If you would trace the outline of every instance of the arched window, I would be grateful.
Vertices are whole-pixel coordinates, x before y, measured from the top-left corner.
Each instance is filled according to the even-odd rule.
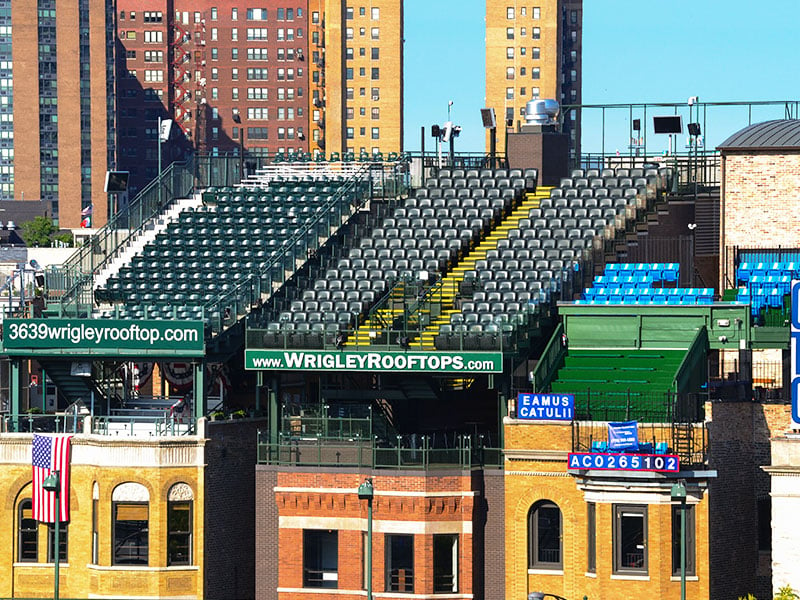
[[[112,532],[112,565],[148,565],[149,557],[149,493],[146,487],[137,483],[128,482],[118,485],[112,493],[112,517],[113,521]]]
[[[561,537],[562,525],[561,512],[557,505],[548,500],[542,500],[532,506],[528,516],[529,568],[550,569],[562,569],[562,541]]]
[[[185,483],[177,483],[170,488],[168,495],[168,506],[167,525],[168,529],[167,552],[167,565],[191,565],[193,557],[192,551],[193,515],[193,493],[191,487]]]
[[[28,498],[21,501],[18,506],[18,555],[17,560],[20,562],[38,562],[38,522],[32,516],[32,500]]]

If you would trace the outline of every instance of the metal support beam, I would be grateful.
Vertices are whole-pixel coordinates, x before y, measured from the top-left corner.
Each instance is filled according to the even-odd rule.
[[[10,359],[9,384],[9,393],[10,409],[12,420],[13,431],[19,431],[19,416],[21,412],[21,389],[20,372],[21,360],[17,358]]]
[[[201,360],[193,363],[194,378],[193,379],[193,394],[194,418],[200,418],[204,416],[206,405],[204,375],[205,377],[205,360]]]

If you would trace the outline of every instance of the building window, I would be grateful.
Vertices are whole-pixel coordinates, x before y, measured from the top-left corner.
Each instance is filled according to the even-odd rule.
[[[139,502],[113,502],[113,550],[112,565],[148,565],[148,542],[148,504]]]
[[[381,70],[377,67],[373,67],[371,70],[371,79],[373,80],[377,80],[381,77],[379,72]]]
[[[506,72],[506,79],[511,80],[515,79],[515,71],[514,67],[507,67]]]
[[[535,60],[541,59],[540,58],[540,47],[532,47],[532,54],[531,58]]]
[[[218,41],[218,28],[214,27],[215,28],[211,28],[210,37],[211,37],[211,41]]]
[[[32,516],[32,499],[26,499],[19,503],[18,512],[18,556],[17,560],[20,562],[38,562],[38,522]]]
[[[353,68],[349,67],[347,68],[346,69],[346,79],[349,80],[353,80],[354,76],[354,73]]]
[[[267,41],[268,37],[268,28],[247,28],[246,31],[247,40],[252,41]]]
[[[231,60],[235,61],[238,60],[239,50],[238,48],[231,48]]]
[[[312,14],[312,23],[315,24],[319,24],[320,22],[320,13],[317,11],[313,11]]]
[[[507,39],[512,40],[515,38],[515,31],[513,27],[511,27],[506,29],[506,33]]]
[[[525,87],[521,87],[519,93],[520,93],[520,97],[525,97],[526,93],[526,89]],[[525,111],[523,107],[521,110],[521,115],[524,116]]]
[[[98,521],[99,517],[99,488],[97,482],[94,482],[93,487],[92,512],[92,564],[99,564],[99,525]]]
[[[268,128],[264,127],[247,127],[247,138],[253,140],[257,139],[260,140],[268,140]]]
[[[507,59],[513,59],[515,55],[515,51],[514,47],[507,47],[507,53],[506,51]]]
[[[570,23],[574,25],[577,24],[578,20],[578,12],[575,10],[571,10],[570,13]]]
[[[317,588],[338,588],[338,532],[327,530],[303,530],[303,586]]]
[[[546,500],[538,502],[531,507],[528,517],[529,568],[550,569],[562,569],[561,532],[561,512],[556,504]]]
[[[380,109],[377,107],[375,107],[371,109],[371,118],[374,120],[380,119]]]
[[[540,96],[540,88],[538,87],[532,87],[531,89],[531,93],[532,97],[537,98]]]
[[[218,60],[218,48],[211,48],[211,60]]]
[[[541,29],[538,27],[533,27],[532,30],[532,39],[538,40],[541,36]]]
[[[168,497],[167,524],[168,535],[167,544],[167,565],[192,565],[192,516],[193,493],[190,487],[184,483],[177,483],[170,489]]]
[[[118,485],[112,493],[112,565],[140,565],[147,566],[149,559],[149,517],[148,513],[149,505],[149,492],[143,485],[130,482]]]
[[[248,120],[268,120],[268,107],[247,107],[247,116]]]
[[[372,87],[374,88],[371,88],[371,95],[372,101],[379,101],[380,99],[380,88],[376,87]]]
[[[532,75],[532,79],[540,79],[540,68],[538,67],[534,67],[531,69]]]
[[[163,43],[163,31],[144,31],[144,43]]]
[[[231,73],[231,79],[235,81],[238,80],[239,72],[238,68],[232,68]]]
[[[591,573],[596,573],[596,504],[591,502],[587,504],[587,571]]]
[[[380,55],[379,52],[379,48],[371,48],[371,59],[374,60],[379,60]]]
[[[246,11],[246,16],[247,20],[260,20],[267,21],[267,8],[247,8]]]
[[[647,536],[647,506],[619,505],[614,505],[613,544],[614,573],[636,573],[647,574],[648,566],[646,546]]]
[[[685,509],[686,549],[686,575],[696,575],[695,509],[694,505],[686,505]],[[680,571],[681,527],[680,519],[681,517],[681,505],[672,505],[672,574],[675,576],[680,576]],[[759,536],[759,543],[762,541]]]
[[[510,87],[506,88],[506,99],[510,99],[509,100],[514,98],[514,89],[513,87]]]
[[[540,7],[533,7],[532,10],[532,18],[536,20],[540,19],[540,14],[541,10]]]
[[[378,7],[375,7],[371,8],[371,19],[374,20],[379,20],[380,18],[380,10]]]
[[[573,82],[573,83],[577,81],[577,71],[573,69],[573,70],[570,71],[570,81]]]
[[[353,139],[354,137],[354,128],[350,127],[347,127],[346,130],[346,139]]]
[[[379,127],[372,127],[371,130],[371,139],[375,140],[380,139]]]
[[[377,27],[372,27],[371,30],[371,39],[374,40],[378,40],[379,38],[379,28]]]
[[[68,561],[67,545],[68,533],[68,523],[63,522],[59,524],[59,562],[63,563]],[[47,558],[48,562],[54,562],[55,552],[55,523],[48,523],[48,535]]]
[[[231,20],[233,21],[237,21],[238,19],[238,8],[232,8],[231,11]]]
[[[346,99],[350,100],[354,99],[354,88],[352,88],[348,87],[347,89],[346,87]]]
[[[211,7],[210,11],[211,19],[211,20],[216,21],[218,18],[218,11],[217,7]]]
[[[458,593],[458,536],[453,534],[435,534],[433,537],[433,589],[434,593]]]
[[[268,48],[247,48],[247,61],[268,61]]]
[[[345,14],[346,12],[346,20],[353,20],[354,16],[354,11],[353,7],[346,7]]]
[[[413,535],[390,535],[386,534],[385,539],[386,590],[394,592],[414,593],[414,573],[413,569],[414,561]]]
[[[351,27],[349,27],[345,29],[345,36],[347,40],[352,40],[354,36],[354,29]]]
[[[514,19],[515,17],[515,8],[513,7],[507,7],[507,19]]]

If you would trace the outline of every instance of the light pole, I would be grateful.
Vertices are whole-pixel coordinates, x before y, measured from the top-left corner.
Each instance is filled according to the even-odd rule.
[[[232,118],[234,122],[239,125],[239,164],[240,184],[244,177],[244,129],[241,125],[241,117],[237,109],[233,114]]]
[[[53,471],[45,477],[42,483],[42,488],[46,491],[55,493],[55,520],[54,525],[55,529],[54,552],[54,600],[59,600],[59,572],[60,542],[59,538],[60,530],[59,483],[59,471]]]
[[[686,518],[685,514],[686,508],[686,487],[684,479],[672,485],[671,492],[671,498],[673,501],[680,500],[680,556],[681,600],[686,600]]]
[[[367,600],[372,600],[372,537],[373,515],[373,502],[374,490],[371,478],[367,478],[358,488],[358,498],[361,500],[366,499],[368,503],[367,534],[367,547],[365,559],[365,563]]]

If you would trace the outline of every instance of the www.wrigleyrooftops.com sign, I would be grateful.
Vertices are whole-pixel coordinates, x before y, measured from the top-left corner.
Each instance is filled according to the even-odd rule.
[[[277,350],[247,349],[245,353],[245,368],[249,370],[339,371],[407,372],[466,373],[502,373],[502,353],[488,352],[393,352],[301,350]]]
[[[3,347],[8,354],[15,355],[51,351],[99,354],[103,351],[114,351],[141,350],[153,352],[164,351],[173,354],[184,353],[188,356],[204,353],[204,338],[203,323],[198,321],[84,319],[6,319],[3,324]]]

